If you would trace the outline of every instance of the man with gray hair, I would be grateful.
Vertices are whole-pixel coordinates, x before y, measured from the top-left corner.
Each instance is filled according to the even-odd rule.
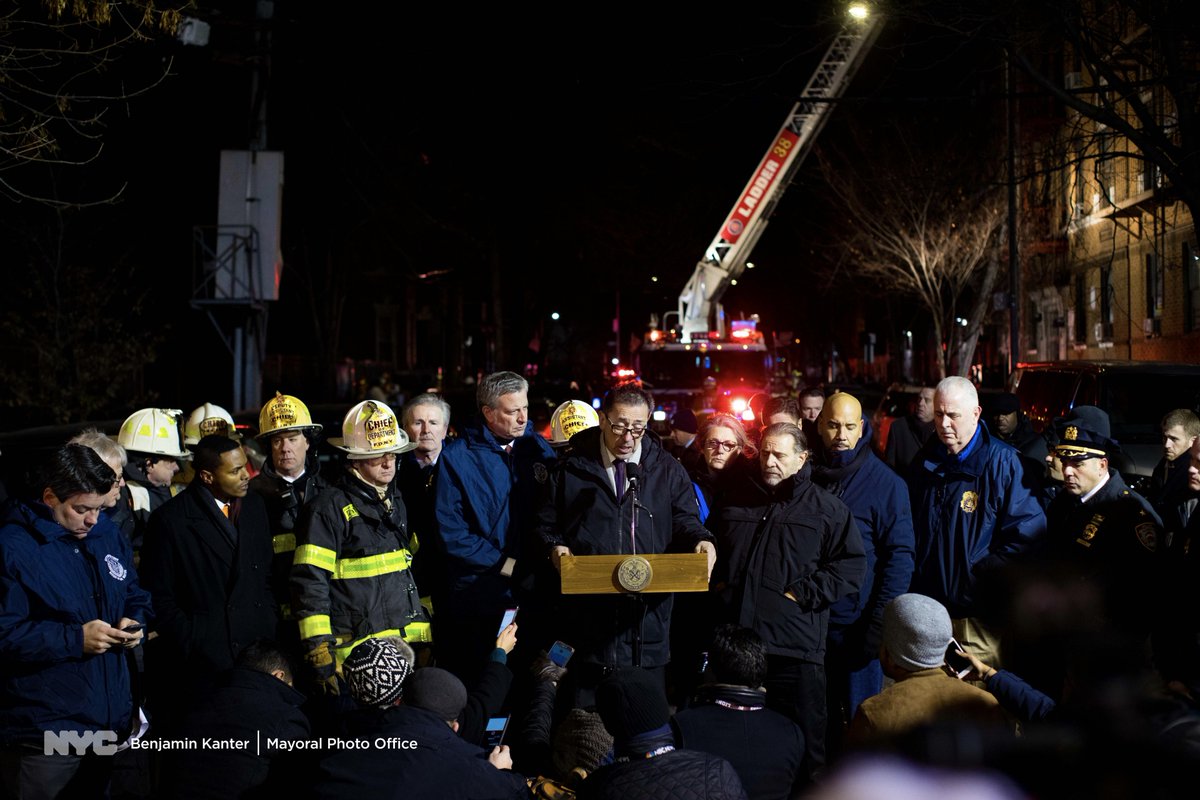
[[[943,379],[935,389],[934,416],[935,437],[931,437],[911,464],[908,479],[916,543],[915,569],[910,589],[944,603],[954,621],[954,635],[962,645],[998,661],[999,640],[995,620],[980,599],[980,586],[995,576],[1002,567],[1028,552],[1046,530],[1046,518],[1040,505],[1022,481],[1023,469],[1018,450],[993,437],[980,422],[981,409],[974,384],[958,376]]]
[[[446,555],[447,597],[437,610],[439,628],[453,632],[438,638],[438,662],[471,685],[494,644],[505,609],[519,605],[526,581],[536,566],[533,552],[524,552],[522,539],[532,533],[537,502],[555,459],[554,450],[535,431],[529,418],[528,381],[513,372],[503,371],[486,376],[477,387],[478,415],[464,426],[462,434],[444,448],[438,462],[434,493],[434,515]]]
[[[417,449],[399,456],[396,482],[408,512],[409,525],[413,540],[413,574],[422,593],[421,600],[433,615],[446,601],[447,585],[444,555],[434,514],[434,498],[433,485],[435,468],[447,435],[451,412],[450,404],[437,393],[422,393],[413,398],[402,410],[402,425]]]
[[[105,501],[104,513],[132,543],[135,533],[135,523],[132,498],[124,479],[124,469],[128,461],[128,456],[123,446],[96,428],[90,427],[84,429],[69,440],[67,444],[80,444],[93,450],[116,473],[117,481]]]

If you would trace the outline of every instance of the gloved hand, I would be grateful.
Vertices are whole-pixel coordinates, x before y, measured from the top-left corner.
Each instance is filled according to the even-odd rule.
[[[323,641],[307,652],[304,657],[316,685],[323,693],[337,696],[340,691],[334,656],[329,641]]]

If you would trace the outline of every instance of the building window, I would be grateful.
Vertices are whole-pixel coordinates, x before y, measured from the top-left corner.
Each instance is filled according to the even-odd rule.
[[[1186,328],[1190,331],[1200,329],[1200,262],[1197,258],[1195,250],[1190,242],[1183,242],[1182,247],[1182,267],[1185,283],[1184,301],[1185,307]]]
[[[1113,290],[1111,282],[1111,267],[1102,267],[1100,271],[1100,330],[1099,341],[1113,341],[1113,315],[1112,300]]]
[[[1085,282],[1082,275],[1076,278],[1075,287],[1074,341],[1081,344],[1087,342],[1087,303]]]
[[[1146,317],[1154,319],[1161,319],[1163,306],[1163,286],[1164,276],[1156,253],[1147,253],[1145,259],[1146,307]]]

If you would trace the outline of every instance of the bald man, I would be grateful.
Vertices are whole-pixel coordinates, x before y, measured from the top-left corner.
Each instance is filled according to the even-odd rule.
[[[835,495],[850,508],[862,536],[867,559],[867,572],[859,592],[838,601],[831,608],[826,657],[829,732],[826,739],[830,748],[835,747],[862,700],[881,692],[883,675],[878,657],[884,609],[891,600],[908,591],[914,565],[914,535],[907,487],[903,480],[876,456],[871,445],[872,432],[863,415],[860,401],[848,393],[836,393],[828,398],[816,422],[819,439],[813,466],[813,481]]]
[[[949,609],[959,644],[993,667],[988,658],[999,658],[999,642],[988,617],[1002,609],[985,607],[979,586],[998,576],[1000,569],[1027,554],[1046,531],[1046,518],[1040,505],[1022,480],[1023,468],[1018,451],[990,435],[985,425],[980,424],[981,409],[976,389],[969,380],[956,376],[943,379],[935,389],[934,408],[935,434],[916,456],[908,475],[916,541],[915,570],[910,590],[936,599]]]

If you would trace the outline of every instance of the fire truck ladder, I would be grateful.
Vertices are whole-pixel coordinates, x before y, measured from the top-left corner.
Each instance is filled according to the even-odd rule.
[[[720,300],[731,283],[740,276],[775,207],[828,119],[835,101],[842,95],[879,33],[883,22],[877,15],[862,18],[850,17],[835,38],[759,165],[744,188],[736,204],[679,297],[679,319],[683,342],[691,342],[693,335],[717,331],[722,338],[726,335],[724,314]]]

